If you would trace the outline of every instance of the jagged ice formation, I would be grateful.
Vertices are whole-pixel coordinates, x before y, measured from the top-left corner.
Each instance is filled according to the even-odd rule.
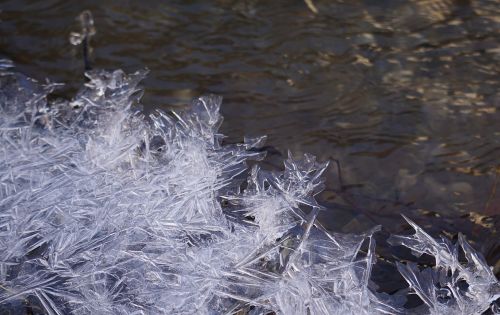
[[[27,305],[48,314],[233,314],[382,314],[412,314],[415,310],[405,310],[397,298],[377,292],[369,282],[374,258],[376,228],[362,235],[346,235],[327,232],[315,219],[322,208],[313,197],[322,190],[322,174],[329,164],[317,162],[313,156],[288,157],[283,172],[265,171],[254,165],[244,183],[248,160],[261,160],[265,155],[258,149],[266,138],[245,139],[243,144],[221,145],[223,136],[217,133],[222,119],[219,113],[221,98],[214,96],[197,98],[188,110],[179,114],[158,111],[147,120],[134,106],[142,96],[138,85],[147,73],[142,71],[127,75],[121,71],[94,70],[87,73],[89,81],[71,101],[47,102],[47,96],[59,85],[51,83],[43,84],[11,70],[11,62],[1,60],[0,69],[0,310],[20,309]],[[398,270],[424,303],[416,312],[424,314],[482,314],[500,294],[499,283],[485,262],[462,237],[455,246],[445,239],[436,241],[409,220],[416,231],[415,235],[392,237],[392,243],[408,247],[418,254],[425,253],[436,257],[436,267],[421,270],[414,264],[398,265]],[[468,263],[459,261],[459,244]],[[359,250],[368,243],[366,252]]]

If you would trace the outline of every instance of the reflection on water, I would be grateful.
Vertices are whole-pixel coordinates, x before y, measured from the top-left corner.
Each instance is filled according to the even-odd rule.
[[[144,103],[152,107],[179,108],[195,96],[210,92],[225,96],[222,112],[226,119],[222,129],[229,142],[240,141],[244,135],[269,135],[268,144],[276,148],[270,158],[289,149],[295,153],[310,152],[323,160],[335,158],[340,162],[344,187],[340,192],[336,167],[330,167],[328,189],[322,198],[331,209],[322,219],[330,228],[356,232],[377,223],[394,232],[401,230],[399,212],[407,213],[426,229],[437,233],[444,229],[452,233],[462,229],[472,240],[483,240],[478,246],[493,264],[499,261],[500,193],[496,193],[496,170],[500,164],[500,80],[500,6],[498,1],[437,0],[415,1],[378,0],[350,1],[313,1],[318,13],[313,13],[303,1],[220,0],[211,2],[197,1],[87,1],[83,2],[10,0],[0,3],[0,55],[13,60],[21,71],[35,77],[75,83],[62,92],[69,94],[82,80],[82,61],[79,50],[68,43],[68,34],[79,26],[73,18],[87,8],[93,12],[98,32],[92,39],[94,67],[133,69],[148,67],[152,71],[145,83],[146,91]]]

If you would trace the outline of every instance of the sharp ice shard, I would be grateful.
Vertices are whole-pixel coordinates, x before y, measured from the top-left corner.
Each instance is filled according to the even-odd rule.
[[[391,236],[390,244],[406,246],[419,256],[425,253],[435,258],[435,266],[421,269],[414,263],[402,264],[397,262],[397,268],[413,290],[426,305],[428,314],[481,314],[490,308],[491,303],[500,297],[500,285],[490,268],[485,261],[481,254],[476,252],[467,242],[461,233],[456,244],[452,244],[448,239],[435,240],[409,219],[404,217],[415,230],[415,234],[408,236]],[[460,261],[459,250],[463,251],[465,262]]]

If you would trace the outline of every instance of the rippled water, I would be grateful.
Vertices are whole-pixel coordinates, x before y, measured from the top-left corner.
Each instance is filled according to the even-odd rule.
[[[270,165],[276,165],[288,148],[295,153],[310,152],[321,160],[336,159],[340,162],[344,187],[340,187],[337,167],[329,167],[327,191],[321,196],[330,209],[323,217],[324,224],[335,230],[357,232],[379,223],[395,234],[405,228],[399,214],[405,213],[434,234],[444,231],[452,234],[462,230],[487,257],[489,263],[500,270],[500,243],[497,238],[500,225],[500,193],[496,187],[497,173],[500,169],[500,1],[439,0],[405,1],[313,1],[319,12],[315,15],[303,1],[153,1],[12,1],[0,1],[0,56],[12,59],[20,71],[38,78],[69,83],[59,96],[69,96],[83,80],[81,50],[68,44],[68,34],[78,27],[74,17],[86,9],[93,11],[97,32],[91,43],[93,67],[132,70],[147,66],[152,71],[145,83],[146,92],[143,101],[149,111],[155,107],[180,109],[192,98],[201,94],[214,93],[224,96],[222,133],[229,135],[228,142],[241,141],[243,135],[269,135]]]

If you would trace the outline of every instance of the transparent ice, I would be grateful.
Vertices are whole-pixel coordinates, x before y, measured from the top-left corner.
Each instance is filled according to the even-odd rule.
[[[470,246],[463,235],[459,234],[458,241],[454,244],[444,237],[439,240],[435,240],[409,219],[404,217],[415,230],[415,234],[408,236],[391,236],[389,242],[394,245],[402,245],[409,248],[418,256],[425,254],[435,257],[435,267],[420,270],[415,263],[409,263],[405,265],[397,263],[398,270],[408,283],[410,287],[420,298],[425,304],[426,314],[436,315],[441,314],[481,314],[488,309],[490,304],[500,297],[500,284],[482,256]],[[460,250],[463,254],[467,263],[460,263]],[[498,313],[499,309],[494,311]]]
[[[71,32],[69,38],[70,43],[73,45],[81,45],[84,40],[88,40],[96,34],[96,29],[94,25],[94,22],[91,11],[85,9],[76,19],[80,25],[80,32]]]
[[[12,70],[11,61],[0,60],[0,311],[29,307],[48,314],[268,314],[404,314],[413,312],[403,308],[400,298],[376,292],[370,281],[372,267],[375,262],[375,228],[361,235],[336,234],[326,230],[315,220],[322,209],[314,197],[323,187],[323,173],[328,166],[309,155],[295,157],[289,154],[282,172],[261,170],[257,165],[248,170],[247,161],[263,159],[264,155],[259,148],[266,138],[245,139],[241,144],[223,145],[218,129],[222,121],[219,111],[222,98],[215,96],[199,97],[185,112],[159,112],[144,118],[137,106],[143,91],[137,86],[147,73],[142,70],[128,75],[121,70],[111,71],[95,70],[87,72],[88,82],[72,100],[47,101],[47,95],[60,85],[49,82],[40,83]],[[420,270],[413,264],[397,265],[400,272],[424,303],[417,312],[432,314],[482,314],[500,294],[499,283],[479,253],[475,252],[462,236],[455,246],[445,239],[435,240],[408,219],[416,231],[415,235],[393,237],[393,243],[408,247],[418,254],[426,253],[435,257],[436,267]],[[459,262],[458,244],[468,263]]]

